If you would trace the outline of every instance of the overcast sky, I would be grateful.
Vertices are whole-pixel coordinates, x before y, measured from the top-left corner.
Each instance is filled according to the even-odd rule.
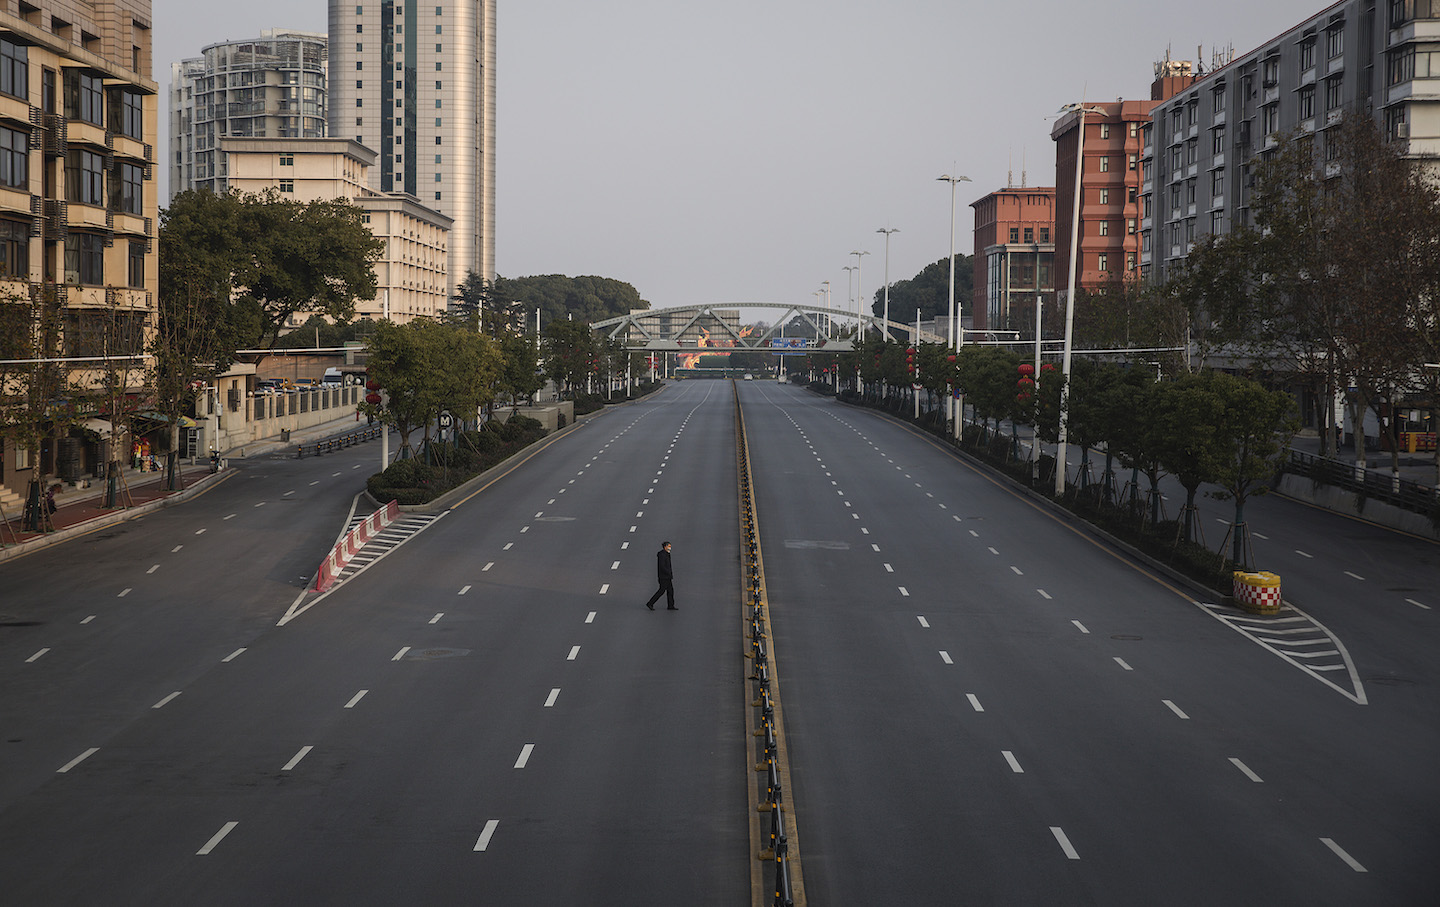
[[[1148,99],[1154,63],[1166,56],[1194,60],[1198,44],[1208,71],[1213,51],[1228,46],[1243,54],[1327,6],[1315,0],[1159,0],[1033,0],[1027,3],[980,3],[955,0],[498,0],[497,270],[506,277],[553,273],[606,276],[630,282],[653,306],[750,301],[805,303],[829,279],[833,305],[845,305],[851,251],[864,251],[861,276],[867,296],[883,284],[885,227],[891,227],[890,280],[907,279],[949,250],[949,187],[935,178],[949,172],[971,177],[957,191],[956,250],[973,251],[970,202],[1028,174],[1028,186],[1055,184],[1049,117],[1063,104],[1079,100]],[[155,78],[167,91],[170,64],[218,41],[256,37],[263,28],[327,30],[326,0],[154,0]],[[168,117],[162,99],[160,148],[167,148]]]

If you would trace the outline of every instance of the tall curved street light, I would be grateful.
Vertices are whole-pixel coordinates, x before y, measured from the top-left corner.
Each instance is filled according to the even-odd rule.
[[[862,303],[863,295],[863,271],[861,270],[862,256],[871,254],[865,251],[853,251],[848,253],[857,257],[857,263],[855,267],[857,273],[856,288],[856,306],[857,320],[856,337],[857,341],[862,339],[863,331]]]
[[[847,309],[850,304],[854,303],[854,272],[857,266],[843,266],[843,270],[847,271]]]
[[[944,174],[936,179],[950,183],[950,232],[949,255],[948,305],[949,323],[949,345],[952,350],[958,349],[955,294],[955,188],[959,181],[971,181],[969,177]],[[963,415],[963,401],[957,410],[953,394],[947,401],[947,415],[952,423],[954,435],[958,438],[961,432],[960,422]],[[959,343],[963,345],[963,328],[958,333]]]
[[[889,329],[889,294],[890,282],[888,276],[889,244],[890,234],[901,231],[896,228],[878,228],[876,232],[885,234],[884,294],[883,315],[882,313],[883,339],[886,343],[890,340]]]
[[[1056,459],[1055,494],[1057,498],[1063,496],[1066,480],[1066,451],[1068,440],[1068,409],[1072,358],[1073,330],[1079,231],[1082,196],[1082,184],[1085,113],[1105,114],[1103,108],[1085,106],[1084,101],[1063,106],[1058,113],[1062,115],[1071,111],[1079,113],[1068,271],[1068,278],[1062,364],[1062,379]]]

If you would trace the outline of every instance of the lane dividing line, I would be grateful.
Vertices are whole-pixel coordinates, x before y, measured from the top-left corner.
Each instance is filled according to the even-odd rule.
[[[301,748],[291,760],[282,767],[281,771],[289,771],[295,768],[298,764],[314,747],[310,745],[306,745]]]
[[[438,612],[427,622],[431,625],[437,624],[444,615],[444,612]]]
[[[951,666],[954,663],[947,650],[940,650],[939,654],[944,663]]]
[[[515,769],[524,769],[534,749],[534,743],[526,743],[523,747],[517,760],[514,765]]]
[[[1430,606],[1417,601],[1413,599],[1408,599],[1408,598],[1404,600],[1410,604],[1426,610],[1432,610]]]
[[[1354,579],[1361,581],[1365,581],[1364,577],[1347,570],[1348,571],[1344,571],[1345,575],[1352,577]]]
[[[26,659],[26,663],[33,663],[50,651],[51,651],[50,647],[43,647]]]
[[[83,625],[88,624],[96,619],[97,615],[90,615],[80,621],[80,624]],[[1421,607],[1427,607],[1422,605]]]
[[[1052,596],[1043,589],[1037,589],[1038,594],[1043,598],[1047,600],[1052,600]]]
[[[118,593],[117,597],[122,598],[128,595],[133,589],[127,586]]]
[[[172,549],[171,553],[178,553],[183,547],[183,543],[182,545],[178,545],[173,548]]]
[[[492,819],[487,821],[473,849],[474,852],[482,852],[487,849],[498,825],[498,820]]]
[[[1263,783],[1262,779],[1254,772],[1250,769],[1239,759],[1235,757],[1230,757],[1229,761],[1253,782],[1258,783]]]
[[[613,571],[618,569],[621,562],[618,560],[613,561],[610,569]]]
[[[1014,773],[1024,773],[1023,768],[1019,765],[1018,761],[1014,756],[1011,751],[1002,751],[1002,754]]]
[[[494,562],[489,562],[482,568],[482,572],[486,572],[490,570],[494,566]]]
[[[599,594],[603,595],[608,593],[609,585],[608,583],[606,584],[602,584],[599,590]]]
[[[1090,634],[1090,631],[1078,620],[1072,620],[1071,623],[1084,634]]]
[[[903,585],[898,587],[900,594],[904,597],[909,597],[910,595],[907,589]]]
[[[348,709],[353,709],[368,692],[368,689],[362,689],[355,694],[345,705],[343,708]]]
[[[88,758],[98,752],[98,747],[93,747],[86,750],[57,770],[57,773],[67,773]]]
[[[1189,716],[1178,707],[1173,701],[1166,699],[1161,701],[1175,714],[1180,718],[1188,720]]]
[[[560,693],[560,688],[553,688],[548,695],[543,707],[546,708],[552,708],[557,700]]]
[[[979,712],[984,712],[984,709],[975,694],[971,693],[967,693],[966,696],[974,711]]]
[[[1327,837],[1323,837],[1319,840],[1345,862],[1354,871],[1363,873],[1368,871],[1342,848],[1332,839]]]
[[[1071,843],[1061,827],[1051,825],[1050,830],[1069,860],[1079,860],[1080,858],[1076,850]]]
[[[566,660],[575,661],[582,646],[576,645],[571,648]]]
[[[238,825],[238,821],[231,821],[224,824],[221,828],[195,855],[209,855],[219,843]]]
[[[231,662],[241,654],[247,650],[247,646],[239,648],[222,659],[222,663],[227,663]]]
[[[457,594],[460,595],[464,595],[468,593],[472,587],[472,586],[468,584],[461,587]]]
[[[409,646],[404,646],[392,657],[392,661],[399,661],[410,651],[411,647]]]
[[[584,622],[587,624],[592,624],[597,614],[597,611],[590,611],[587,615]]]
[[[1133,669],[1123,658],[1116,656],[1118,657],[1114,657],[1114,661],[1126,671],[1133,671]]]
[[[917,619],[920,624],[923,628],[931,628],[927,620],[924,616],[917,615]]]
[[[1023,573],[1016,565],[1011,565],[1010,568],[1016,575],[1023,575]]]
[[[1308,559],[1313,559],[1314,556],[1302,550],[1296,549],[1295,553],[1300,555]]]
[[[151,707],[153,709],[160,709],[180,695],[182,694],[179,690],[168,695]]]

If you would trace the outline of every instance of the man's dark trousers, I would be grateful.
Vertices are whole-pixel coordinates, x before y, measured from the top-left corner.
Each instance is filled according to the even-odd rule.
[[[674,596],[673,581],[673,572],[670,552],[662,547],[657,553],[657,577],[659,586],[656,592],[646,604],[647,608],[653,609],[654,604],[662,595],[666,595],[668,609],[676,609]]]

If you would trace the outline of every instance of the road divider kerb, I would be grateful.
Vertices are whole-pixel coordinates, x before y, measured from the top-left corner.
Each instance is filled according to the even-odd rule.
[[[399,513],[398,502],[393,500],[360,522],[337,542],[320,566],[317,575],[314,591],[325,592],[333,585],[348,562],[369,541],[398,519]]]

